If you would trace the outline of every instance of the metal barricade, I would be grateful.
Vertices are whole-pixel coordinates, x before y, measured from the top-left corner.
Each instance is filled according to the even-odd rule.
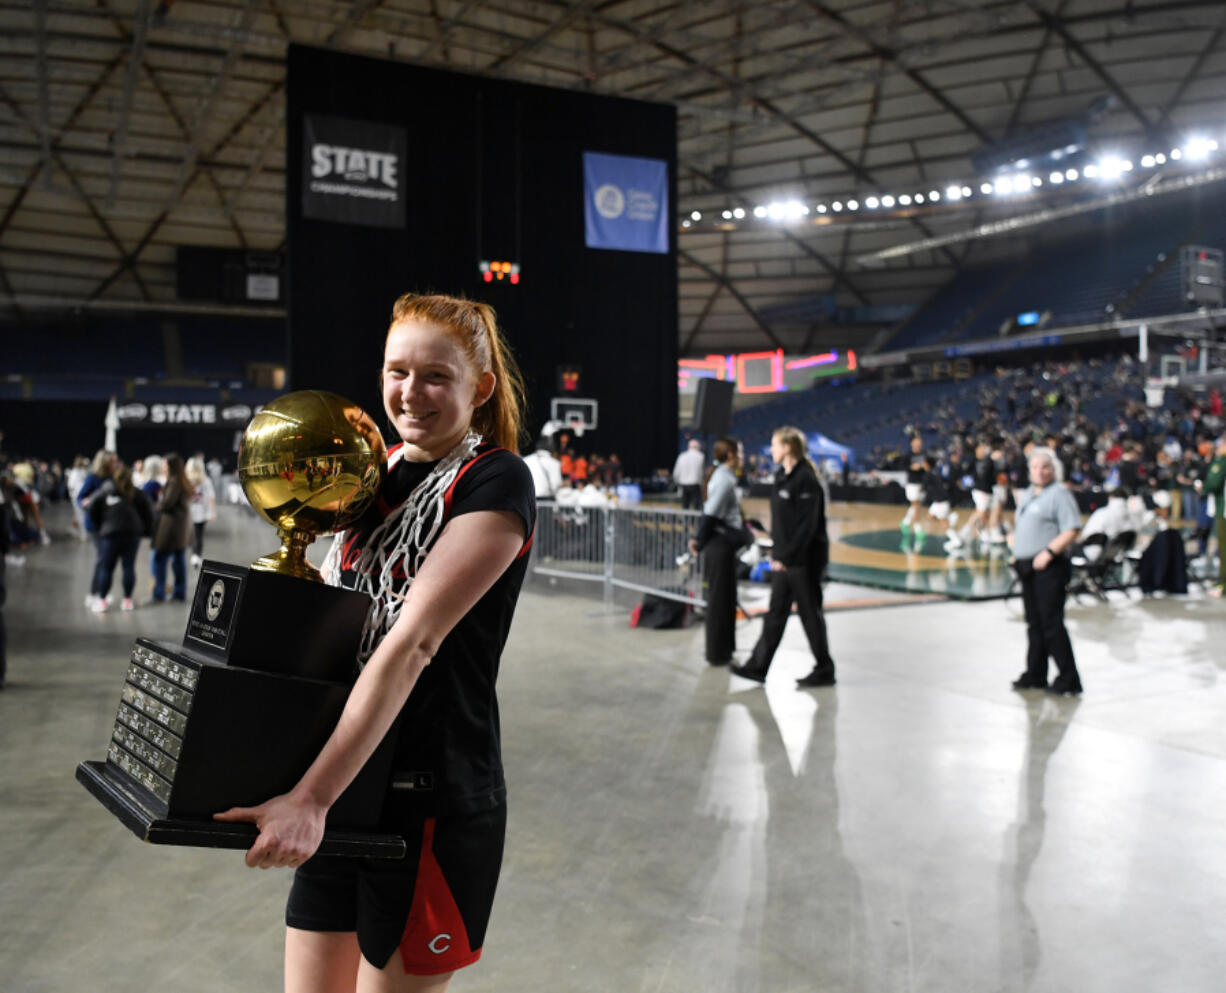
[[[688,553],[688,540],[696,534],[701,513],[664,508],[624,507],[561,507],[549,500],[538,503],[537,527],[530,567],[533,575],[601,583],[605,599],[610,600],[615,587],[632,590],[705,607],[699,561]]]

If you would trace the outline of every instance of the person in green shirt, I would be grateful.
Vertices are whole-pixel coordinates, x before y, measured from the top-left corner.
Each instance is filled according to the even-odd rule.
[[[1219,571],[1219,584],[1209,592],[1213,595],[1221,597],[1226,589],[1226,434],[1217,440],[1214,456],[1210,464],[1202,486],[1202,493],[1214,496],[1214,518],[1218,547]]]

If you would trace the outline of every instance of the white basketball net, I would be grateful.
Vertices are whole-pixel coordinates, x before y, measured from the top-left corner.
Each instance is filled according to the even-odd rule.
[[[367,538],[356,563],[354,588],[370,595],[372,601],[364,626],[358,653],[359,669],[365,664],[396,621],[408,589],[444,525],[445,495],[464,464],[471,459],[483,438],[475,432],[470,432],[450,451],[412,491],[402,504],[392,510]],[[336,535],[320,570],[330,585],[341,585],[341,557],[345,541],[345,531]],[[389,473],[404,455],[401,447],[389,459]],[[405,578],[396,577],[394,573],[400,565]]]

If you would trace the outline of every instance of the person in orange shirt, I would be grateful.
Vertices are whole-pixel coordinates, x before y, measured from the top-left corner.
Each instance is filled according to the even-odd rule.
[[[574,458],[573,467],[573,480],[577,488],[586,484],[588,476],[588,460],[581,454]]]
[[[560,468],[563,479],[569,482],[573,480],[574,459],[573,450],[565,449],[560,457]]]

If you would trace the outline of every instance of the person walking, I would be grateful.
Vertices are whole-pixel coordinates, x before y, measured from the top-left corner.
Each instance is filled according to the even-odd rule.
[[[771,457],[778,465],[771,495],[771,521],[770,600],[761,635],[745,665],[731,667],[734,674],[756,682],[764,682],[784,632],[794,603],[815,661],[813,671],[796,681],[799,688],[827,686],[835,684],[835,664],[831,656],[823,613],[822,580],[830,553],[826,525],[825,493],[812,462],[808,459],[805,437],[796,427],[782,427],[775,431],[771,440]]]
[[[715,464],[707,475],[705,500],[698,535],[688,543],[692,554],[702,553],[707,606],[705,613],[705,652],[707,661],[713,665],[730,664],[735,647],[736,593],[736,554],[745,545],[743,537],[746,533],[739,505],[736,477],[739,462],[737,441],[722,437],[714,445]]]
[[[145,494],[134,486],[131,472],[127,466],[119,464],[109,480],[90,498],[87,512],[99,541],[101,552],[96,568],[100,571],[95,584],[100,594],[90,608],[96,613],[104,613],[109,607],[109,592],[117,563],[122,566],[122,610],[131,611],[134,607],[133,594],[136,581],[135,562],[139,543],[142,537],[153,532],[153,510]]]
[[[172,599],[177,602],[186,602],[186,570],[185,553],[191,542],[192,528],[190,510],[193,488],[185,473],[182,457],[175,452],[166,456],[167,480],[157,504],[157,514],[153,532],[152,570],[154,582],[152,598],[156,604],[166,600],[166,563],[171,565],[173,577]]]
[[[1020,579],[1028,640],[1026,669],[1012,684],[1015,690],[1044,689],[1056,694],[1080,694],[1082,687],[1071,644],[1064,622],[1064,609],[1067,585],[1071,575],[1070,556],[1066,553],[1080,531],[1081,517],[1075,498],[1062,484],[1063,474],[1060,461],[1050,448],[1036,447],[1031,450],[1028,466],[1030,485],[1022,494],[1016,514],[1013,540],[1014,567]],[[1048,685],[1048,657],[1056,663],[1058,677]]]

